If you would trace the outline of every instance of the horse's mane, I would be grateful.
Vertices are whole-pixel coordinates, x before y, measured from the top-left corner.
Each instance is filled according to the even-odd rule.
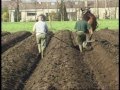
[[[88,21],[91,16],[93,20],[93,23],[91,24],[93,31],[95,31],[97,27],[97,21],[95,15],[91,13],[92,12],[88,9],[85,10],[81,9],[82,11],[83,19],[87,21]]]

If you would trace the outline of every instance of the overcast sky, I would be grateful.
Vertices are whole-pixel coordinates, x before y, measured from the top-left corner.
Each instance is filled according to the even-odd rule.
[[[51,2],[49,1],[55,2],[57,0],[20,0],[22,1],[29,2],[34,1],[38,1],[47,2]],[[10,0],[1,0],[4,1],[12,1]],[[66,1],[73,1],[71,0],[63,0]],[[85,1],[83,0],[77,0],[80,1]],[[72,0],[74,1],[76,0]],[[61,0],[59,0],[59,1],[60,1]],[[89,1],[90,0],[88,0],[88,1]],[[91,1],[92,1],[93,0],[91,0]]]
[[[27,2],[31,2],[35,1],[46,2],[56,2],[56,0],[22,0],[20,1]],[[1,0],[4,1],[12,1],[10,0]]]
[[[36,1],[43,2],[56,2],[57,0],[22,0],[20,1],[27,2],[32,2]],[[66,1],[85,1],[83,0],[63,0]],[[12,1],[10,0],[1,0],[4,1]],[[95,1],[93,0],[86,0],[89,1]],[[104,0],[97,0],[100,1],[106,1]],[[62,0],[59,0],[60,1]]]

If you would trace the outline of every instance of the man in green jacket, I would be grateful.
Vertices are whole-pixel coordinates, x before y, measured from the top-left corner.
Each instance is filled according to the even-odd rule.
[[[77,37],[76,36],[77,41],[78,45],[79,43],[79,48],[82,53],[83,49],[84,48],[88,48],[86,47],[88,40],[89,42],[89,35],[91,34],[92,36],[93,32],[91,25],[93,19],[91,18],[93,17],[89,17],[88,21],[83,20],[85,19],[79,20],[77,21],[75,25],[75,26]]]

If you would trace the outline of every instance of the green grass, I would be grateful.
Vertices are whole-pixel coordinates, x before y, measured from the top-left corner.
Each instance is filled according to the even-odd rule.
[[[35,22],[2,22],[2,31],[16,32],[19,31],[28,31],[32,32],[32,28]],[[51,29],[54,33],[55,32],[59,30],[70,29],[68,30],[75,31],[74,28],[76,21],[51,21],[51,23],[48,21],[47,23],[50,31]],[[99,30],[103,29],[107,27],[110,29],[117,29],[117,31],[119,27],[118,24],[119,26],[119,21],[117,20],[98,20],[98,26],[97,30]]]
[[[107,27],[109,28],[107,29],[117,29],[118,31],[119,27],[119,20],[111,20],[107,19],[109,20],[98,20],[98,26],[97,30],[103,29]]]

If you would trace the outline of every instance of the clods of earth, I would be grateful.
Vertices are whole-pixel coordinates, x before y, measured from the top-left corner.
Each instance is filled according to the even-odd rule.
[[[95,39],[95,41],[91,43],[91,45],[92,49],[87,51],[87,50],[81,53],[76,42],[75,36],[76,34],[75,33],[68,30],[63,30],[56,33],[50,32],[49,33],[47,39],[47,46],[44,53],[44,57],[42,60],[38,52],[37,45],[35,37],[35,35],[29,32],[25,31],[18,32],[14,33],[6,32],[2,32],[2,38],[1,42],[2,46],[2,53],[1,51],[2,63],[2,78],[1,76],[2,82],[2,90],[118,90],[119,82],[119,70],[118,66],[119,62],[118,58],[119,53],[118,38],[118,29],[117,31],[111,30],[102,30],[94,32],[93,37],[91,38]]]

